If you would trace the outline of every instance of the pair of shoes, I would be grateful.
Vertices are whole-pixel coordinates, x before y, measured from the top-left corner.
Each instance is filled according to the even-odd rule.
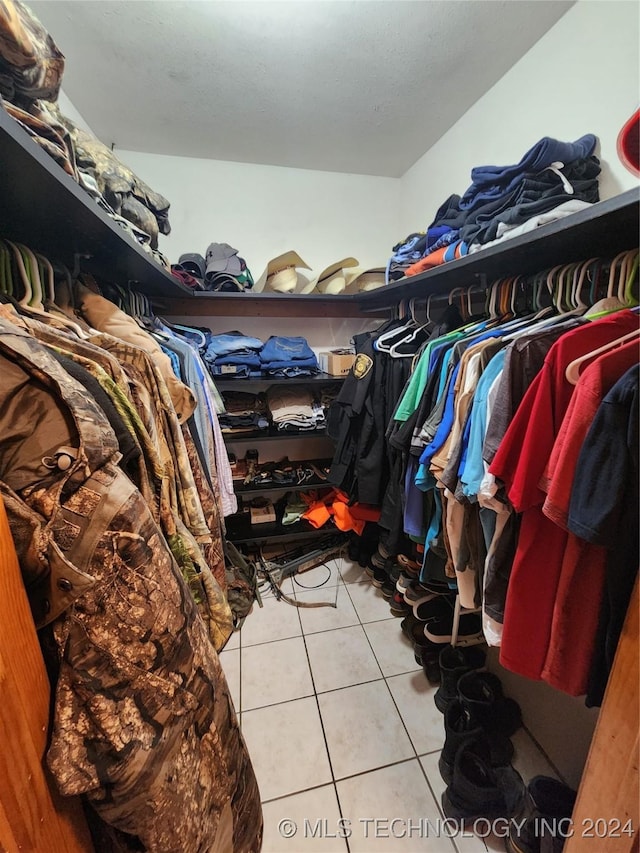
[[[564,843],[564,838],[561,834],[564,826],[566,832],[570,827],[569,821],[572,815],[576,799],[576,791],[556,779],[545,776],[535,776],[528,784],[523,808],[515,821],[510,824],[508,837],[504,839],[505,847],[508,853],[561,853]]]
[[[525,786],[521,777],[513,767],[508,764],[497,766],[492,765],[488,745],[484,739],[469,739],[457,751],[450,781],[442,795],[442,805],[444,813],[447,818],[459,821],[469,821],[480,818],[491,820],[498,818],[511,818],[522,809],[525,798]]]
[[[481,616],[475,613],[466,613],[459,616],[457,644],[464,645],[474,645],[484,641]],[[451,644],[453,634],[453,607],[450,614],[428,621],[424,629],[425,636],[434,643]],[[418,615],[414,608],[414,615]],[[423,612],[422,608],[419,612]]]
[[[445,741],[439,760],[439,769],[444,781],[450,783],[453,775],[457,754],[468,742],[481,743],[491,766],[503,766],[509,763],[513,755],[513,747],[509,738],[522,724],[520,706],[513,700],[505,697],[500,680],[492,673],[470,670],[460,677],[457,684],[457,698],[448,702],[444,711]]]
[[[458,680],[469,671],[482,669],[486,661],[486,654],[480,646],[454,647],[447,645],[440,651],[439,657],[440,677],[440,686],[434,697],[435,705],[444,714],[449,704],[458,698]]]

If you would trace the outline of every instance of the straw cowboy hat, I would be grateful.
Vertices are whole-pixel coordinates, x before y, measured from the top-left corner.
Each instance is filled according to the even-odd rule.
[[[311,269],[294,250],[290,250],[270,260],[266,268],[254,285],[253,292],[261,292],[265,289],[283,293],[291,293],[296,289],[298,282],[297,268]]]
[[[302,294],[309,294],[313,292],[317,292],[335,295],[344,292],[346,285],[346,275],[345,268],[358,267],[358,260],[352,257],[347,257],[326,267],[314,278],[302,286],[298,292]]]
[[[385,285],[386,281],[385,277],[386,273],[385,267],[373,267],[365,269],[359,268],[345,271],[346,281],[345,293],[356,293],[373,290]]]

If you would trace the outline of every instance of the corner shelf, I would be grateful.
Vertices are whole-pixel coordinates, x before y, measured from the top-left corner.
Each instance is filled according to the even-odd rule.
[[[17,240],[57,261],[73,266],[75,254],[83,257],[82,268],[106,280],[130,285],[156,301],[157,310],[170,316],[241,316],[249,312],[256,317],[357,317],[380,314],[403,299],[446,294],[456,287],[465,287],[500,277],[535,273],[551,267],[596,256],[607,257],[638,246],[640,186],[503,243],[373,291],[353,294],[208,293],[194,293],[154,261],[133,238],[105,213],[83,189],[0,106],[0,237]]]
[[[83,256],[81,268],[107,280],[123,284],[129,281],[138,290],[149,296],[192,298],[192,292],[153,260],[129,234],[103,211],[91,197],[23,129],[0,105],[0,200],[0,237],[22,242],[30,248],[72,268],[75,254]]]
[[[357,295],[358,303],[364,310],[397,304],[400,300],[415,297],[423,298],[432,293],[445,295],[454,288],[470,286],[481,282],[483,277],[488,283],[500,277],[534,274],[559,264],[566,264],[594,257],[612,257],[623,251],[637,248],[639,244],[640,222],[640,186],[564,218],[539,227],[533,231],[411,277],[402,279],[385,287]]]

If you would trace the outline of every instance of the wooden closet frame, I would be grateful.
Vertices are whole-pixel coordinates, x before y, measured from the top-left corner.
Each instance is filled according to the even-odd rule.
[[[612,257],[622,251],[638,247],[640,187],[494,247],[374,291],[354,295],[194,294],[164,270],[74,182],[6,112],[0,108],[0,236],[15,240],[72,268],[87,270],[111,282],[126,283],[149,296],[164,314],[185,316],[358,317],[386,310],[403,299],[438,294],[508,275],[526,275],[559,264],[595,257]],[[0,780],[0,849],[53,853],[78,853],[92,850],[77,802],[61,802],[49,784],[42,761],[46,745],[49,690],[35,633],[1,508],[0,519],[0,721],[2,769]],[[565,853],[630,853],[638,850],[638,597],[637,584],[583,775],[574,818],[575,833],[566,846]],[[635,837],[588,837],[582,822],[627,817],[634,821]]]

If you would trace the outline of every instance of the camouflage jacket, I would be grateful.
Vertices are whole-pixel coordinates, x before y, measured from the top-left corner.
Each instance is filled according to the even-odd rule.
[[[202,620],[165,541],[139,491],[119,469],[116,437],[98,406],[32,336],[0,316],[0,410],[4,413],[0,438],[0,490],[6,506],[36,626],[49,625],[56,643],[58,669],[48,764],[63,794],[84,794],[102,819],[157,853],[249,853],[261,849],[262,821],[258,788],[220,665]]]

